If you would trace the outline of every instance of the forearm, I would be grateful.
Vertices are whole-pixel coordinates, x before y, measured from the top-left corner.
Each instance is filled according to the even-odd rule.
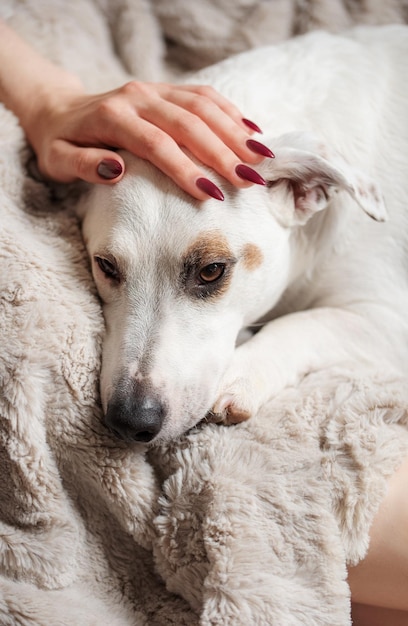
[[[4,22],[0,19],[0,101],[18,117],[22,126],[28,135],[30,135],[30,126],[35,120],[38,110],[46,107],[51,108],[57,105],[59,99],[68,92],[82,93],[82,85],[76,76],[55,65],[38,53]]]

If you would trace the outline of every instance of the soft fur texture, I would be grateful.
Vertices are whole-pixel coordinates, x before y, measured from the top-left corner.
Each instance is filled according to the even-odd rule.
[[[103,320],[72,206],[26,174],[28,154],[14,115],[0,108],[0,257],[2,262],[0,298],[0,623],[5,626],[176,625],[226,625],[345,626],[350,623],[346,564],[359,562],[367,550],[371,520],[386,489],[386,480],[408,451],[408,395],[406,381],[394,379],[385,371],[375,379],[352,378],[339,368],[307,377],[299,388],[285,390],[247,424],[230,428],[209,425],[195,429],[178,442],[149,450],[120,444],[101,425],[98,392],[98,378]],[[72,3],[53,0],[2,3],[1,13],[32,42],[52,58],[78,72],[90,89],[102,89],[122,83],[130,73],[155,78],[170,71],[163,59],[165,48],[159,34],[175,4],[154,3],[131,0],[114,3],[82,0]],[[207,10],[207,3],[180,2],[179,16],[197,7],[195,25],[216,25]],[[383,21],[383,3],[372,3],[371,22]],[[302,3],[312,17],[313,6],[346,7],[330,1]],[[176,26],[171,38],[185,50],[185,33]],[[231,7],[245,4],[225,1],[217,4],[231,21]],[[403,20],[403,5],[386,3],[396,9],[391,19]],[[291,29],[284,32],[278,20],[278,39],[293,33]],[[336,30],[335,13],[326,25]],[[160,4],[160,22],[153,11]],[[273,2],[277,12],[283,3]]]

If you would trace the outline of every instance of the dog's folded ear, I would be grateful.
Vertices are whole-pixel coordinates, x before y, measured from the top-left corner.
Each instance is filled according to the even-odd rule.
[[[335,194],[340,191],[346,191],[368,215],[379,222],[387,219],[387,213],[381,193],[376,183],[361,172],[351,166],[338,154],[331,150],[312,134],[304,132],[292,132],[269,142],[275,152],[275,158],[262,165],[262,173],[269,187],[275,189],[279,205],[276,212],[277,219],[286,227],[306,223],[311,216],[327,207]]]

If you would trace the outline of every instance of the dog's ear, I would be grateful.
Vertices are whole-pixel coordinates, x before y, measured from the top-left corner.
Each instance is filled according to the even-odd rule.
[[[331,151],[311,133],[289,133],[267,143],[273,147],[275,158],[262,165],[262,173],[269,187],[274,189],[281,198],[276,217],[285,227],[306,223],[311,216],[327,207],[332,197],[339,191],[346,191],[369,216],[378,221],[387,220],[387,213],[382,196],[375,182],[351,166],[339,155]]]

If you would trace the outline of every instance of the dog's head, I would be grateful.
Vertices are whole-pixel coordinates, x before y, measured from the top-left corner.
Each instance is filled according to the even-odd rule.
[[[219,380],[227,366],[234,349],[239,331],[263,315],[276,303],[288,284],[291,270],[291,235],[292,229],[329,204],[333,190],[344,188],[379,219],[381,211],[373,199],[376,194],[350,180],[345,173],[314,152],[299,150],[293,137],[292,146],[286,140],[263,172],[269,182],[266,188],[257,186],[241,191],[229,188],[223,203],[214,200],[198,203],[177,188],[174,183],[145,161],[126,154],[127,175],[115,186],[94,186],[82,205],[84,238],[91,258],[93,274],[103,303],[106,324],[101,379],[101,397],[107,425],[122,438],[145,442],[155,439],[168,439],[178,436],[202,419],[215,401]]]

